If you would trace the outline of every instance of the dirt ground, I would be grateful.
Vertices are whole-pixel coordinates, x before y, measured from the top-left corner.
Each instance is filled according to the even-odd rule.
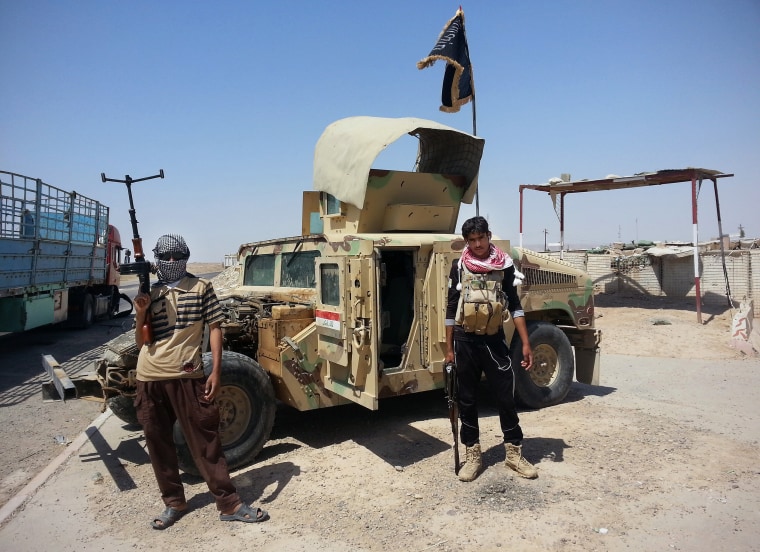
[[[0,426],[3,432],[3,445],[0,449],[0,507],[4,504],[57,456],[102,410],[102,403],[89,395],[84,400],[52,401],[41,390],[42,384],[49,381],[41,364],[41,355],[52,355],[65,369],[68,376],[75,377],[91,372],[91,363],[102,356],[102,345],[132,327],[132,317],[95,322],[93,326],[85,330],[48,326],[19,334],[0,336]],[[190,263],[188,270],[197,275],[213,275],[223,270],[222,263]],[[132,296],[137,292],[138,280],[136,274],[121,277],[121,290]],[[123,302],[121,308],[129,308]]]
[[[732,318],[735,312],[723,307],[702,306],[702,325],[698,321],[694,299],[673,300],[637,295],[600,294],[595,297],[596,313],[596,326],[603,331],[602,348],[603,354],[692,359],[740,359],[749,358],[746,354],[731,346],[729,340]],[[755,326],[759,324],[760,320],[756,319]]]
[[[460,483],[452,473],[451,430],[442,393],[432,392],[389,400],[375,413],[353,405],[304,414],[279,407],[272,437],[255,463],[232,474],[243,498],[268,509],[273,519],[263,524],[221,524],[202,480],[185,477],[191,512],[165,532],[150,530],[149,517],[162,509],[139,429],[123,425],[112,416],[48,483],[65,490],[41,492],[0,529],[0,547],[9,550],[37,550],[56,542],[58,550],[181,550],[211,547],[224,550],[293,551],[334,551],[627,550],[756,550],[760,537],[760,468],[760,361],[728,346],[731,312],[703,311],[704,324],[699,326],[693,302],[600,295],[597,299],[597,326],[603,331],[602,385],[595,387],[574,383],[566,402],[544,410],[521,412],[525,456],[539,468],[537,481],[518,479],[504,468],[495,406],[484,385],[481,424],[485,470],[474,483]],[[0,452],[0,466],[16,465],[31,453],[6,440]],[[2,489],[7,490],[11,470],[4,467]],[[30,418],[13,420],[18,424],[36,422]],[[49,526],[34,531],[36,521]]]

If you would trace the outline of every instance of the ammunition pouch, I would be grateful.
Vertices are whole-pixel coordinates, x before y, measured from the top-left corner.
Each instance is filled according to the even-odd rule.
[[[503,271],[495,271],[485,274],[474,274],[464,269],[460,273],[460,282],[462,287],[455,322],[463,327],[466,332],[478,335],[495,335],[498,331],[503,322],[505,299],[502,289]]]

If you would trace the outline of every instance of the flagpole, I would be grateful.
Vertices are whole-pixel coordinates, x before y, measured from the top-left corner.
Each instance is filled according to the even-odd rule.
[[[472,92],[471,96],[472,118],[472,132],[473,136],[477,136],[476,107],[476,98],[474,82],[474,75],[466,33],[466,26],[464,23],[464,13],[460,5],[459,10],[462,14],[463,25],[462,28],[467,58],[470,63],[469,72],[470,70],[470,77]],[[479,216],[479,189],[476,189],[475,196],[476,216]]]
[[[473,82],[472,107],[472,115],[473,123],[472,121],[473,131],[473,136],[477,136],[476,119],[476,107],[475,103],[474,80]],[[479,216],[479,187],[475,192],[476,216]],[[470,70],[472,71],[472,65]]]
[[[428,56],[416,63],[419,70],[433,65],[436,60],[445,60],[447,65],[442,86],[440,111],[454,113],[458,112],[462,104],[472,101],[472,135],[477,137],[476,111],[473,72],[466,35],[464,12],[460,5],[454,17],[448,21]],[[467,71],[468,82],[463,98],[460,80]],[[474,194],[476,206],[476,214],[479,215],[479,192],[477,187]],[[464,41],[463,48],[461,48],[460,41]]]

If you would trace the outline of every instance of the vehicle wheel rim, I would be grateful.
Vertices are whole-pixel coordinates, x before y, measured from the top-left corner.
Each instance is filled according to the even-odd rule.
[[[251,402],[247,394],[241,388],[233,386],[223,386],[216,401],[220,414],[220,436],[223,446],[236,442],[245,434],[252,417],[252,407]]]
[[[557,352],[554,348],[546,344],[542,344],[533,349],[533,366],[529,372],[531,378],[536,385],[544,387],[551,385],[557,378],[559,363]]]

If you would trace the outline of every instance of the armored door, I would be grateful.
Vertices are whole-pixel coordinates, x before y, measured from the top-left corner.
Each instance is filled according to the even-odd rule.
[[[318,354],[327,364],[325,383],[327,389],[352,401],[374,410],[378,408],[378,316],[377,261],[372,242],[351,242],[351,251],[347,254],[342,250],[333,255],[327,254],[315,260],[317,281],[316,325],[318,338]]]

